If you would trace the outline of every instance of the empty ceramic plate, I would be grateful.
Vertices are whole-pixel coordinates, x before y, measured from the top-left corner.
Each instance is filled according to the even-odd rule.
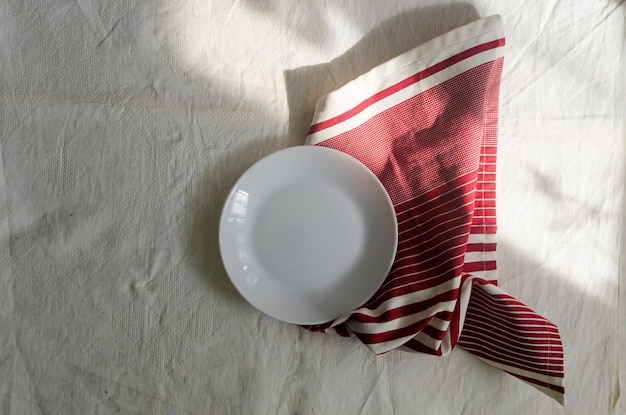
[[[299,324],[318,324],[332,320],[363,305],[382,284],[392,265],[397,247],[397,223],[393,206],[386,191],[376,176],[359,161],[340,151],[318,146],[297,146],[278,151],[257,162],[241,176],[229,194],[222,212],[219,233],[220,249],[225,268],[235,287],[248,302],[261,311],[279,320]]]

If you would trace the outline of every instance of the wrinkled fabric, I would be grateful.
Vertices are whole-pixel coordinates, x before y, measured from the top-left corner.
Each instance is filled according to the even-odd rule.
[[[377,176],[393,203],[398,225],[397,253],[388,275],[373,296],[357,308],[326,323],[305,327],[313,331],[356,337],[375,353],[382,354],[394,349],[440,356],[449,354],[457,344],[481,360],[528,383],[560,403],[565,404],[565,379],[563,350],[558,327],[497,286],[497,266],[496,173],[499,88],[506,40],[500,16],[494,15],[454,29],[380,65],[319,100],[306,143],[336,149],[352,156]]]
[[[618,1],[438,2],[308,2],[299,8],[286,1],[182,1],[8,0],[0,5],[0,377],[0,414],[73,413],[174,414],[307,413],[562,413],[561,406],[524,384],[457,349],[444,358],[391,352],[377,357],[355,340],[313,333],[266,317],[243,301],[228,280],[218,255],[217,232],[219,213],[227,193],[241,173],[255,161],[277,149],[303,143],[318,99],[369,69],[425,41],[485,15],[500,14],[507,29],[507,54],[501,82],[498,169],[498,265],[500,286],[559,326],[565,347],[569,414],[609,414],[621,406],[619,358],[625,323],[618,310],[620,277],[623,272],[624,177],[626,172],[624,69],[624,4]],[[453,400],[439,391],[455,391]]]

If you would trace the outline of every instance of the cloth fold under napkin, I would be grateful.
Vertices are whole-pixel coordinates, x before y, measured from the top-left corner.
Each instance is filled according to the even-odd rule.
[[[331,147],[350,154],[371,169],[383,183],[395,207],[399,229],[398,254],[389,275],[374,297],[360,308],[329,323],[308,328],[312,330],[357,337],[377,354],[396,348],[439,355],[449,353],[457,344],[484,361],[531,384],[563,404],[563,351],[557,327],[497,287],[495,187],[499,89],[505,41],[500,16],[492,16],[469,24],[442,35],[375,68],[319,101],[306,143]]]

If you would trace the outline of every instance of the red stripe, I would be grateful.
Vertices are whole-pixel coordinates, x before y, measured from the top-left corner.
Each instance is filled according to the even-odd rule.
[[[475,208],[494,208],[495,210],[496,205],[496,201],[494,200],[488,200],[476,199],[474,203]]]
[[[472,291],[472,296],[468,305],[464,327],[457,344],[470,352],[487,360],[526,370],[553,376],[562,376],[563,366],[563,351],[558,330],[555,325],[535,313],[519,301],[507,294],[491,294],[482,289],[477,284]]]
[[[421,333],[423,333],[427,335],[435,340],[441,341],[445,337],[446,331],[442,331],[430,325],[427,325],[422,331]]]
[[[481,190],[477,190],[475,195],[476,199],[495,199],[496,195],[495,191],[491,190],[484,190],[486,191]]]
[[[488,316],[494,319],[507,319],[506,323],[509,324],[526,319],[524,318],[530,319],[537,325],[544,325],[551,328],[553,332],[558,332],[557,327],[552,323],[546,320],[542,317],[538,315],[528,308],[518,303],[514,305],[515,309],[510,305],[503,306],[496,303],[485,298],[481,298],[477,295],[470,300],[472,315],[482,314]],[[530,321],[524,321],[524,324],[530,324]],[[523,326],[518,329],[524,331]],[[474,290],[475,292],[479,290]]]
[[[495,217],[496,215],[496,210],[493,208],[479,208],[475,207],[473,215],[475,217]]]
[[[563,395],[565,394],[565,389],[563,386],[545,382],[535,379],[516,374],[508,371],[505,372],[526,382],[534,384],[557,392]]]
[[[487,325],[483,325],[479,328],[475,320],[470,323],[473,327],[464,327],[461,336],[464,339],[485,339],[484,342],[487,346],[493,342],[499,342],[505,344],[512,349],[523,351],[531,350],[537,352],[544,352],[548,351],[556,353],[563,353],[562,347],[554,343],[559,341],[558,333],[543,332],[537,331],[517,332],[509,327],[498,325],[498,327],[490,327]]]
[[[466,242],[468,232],[470,231],[470,226],[469,218],[460,218],[452,221],[446,224],[446,228],[438,233],[430,232],[425,234],[416,232],[413,232],[403,235],[402,240],[398,242],[398,252],[401,253],[408,250],[412,250],[426,244],[430,247],[424,250],[431,251],[444,244],[451,239],[463,238]]]
[[[482,226],[486,225],[488,226],[492,226],[497,224],[496,218],[494,217],[474,217],[472,221],[472,226]]]
[[[341,324],[339,325],[334,327],[338,335],[342,337],[349,337],[351,336],[345,325]]]
[[[417,280],[412,276],[406,276],[398,277],[390,288],[372,298],[364,307],[374,309],[381,305],[383,302],[395,297],[399,297],[431,288],[450,282],[451,279],[455,278],[457,272],[450,271],[434,278],[430,277],[424,281]]]
[[[413,235],[411,234],[407,235],[405,240],[398,242],[398,256],[403,255],[402,256],[419,254],[421,252],[433,252],[441,246],[448,246],[448,244],[457,243],[456,239],[466,243],[470,230],[470,224],[465,221],[456,221],[455,226],[431,237],[427,239],[418,234]],[[425,245],[429,248],[424,248]]]
[[[451,206],[449,212],[445,212],[434,218],[426,220],[421,223],[414,224],[408,223],[401,228],[399,228],[399,238],[403,240],[403,242],[410,238],[422,240],[425,238],[432,237],[433,234],[442,233],[442,231],[436,231],[440,228],[444,228],[453,227],[457,225],[465,224],[469,225],[472,219],[471,210],[467,210],[467,206],[462,206],[454,210]]]
[[[472,292],[471,304],[476,306],[477,309],[484,308],[486,307],[492,311],[505,312],[505,314],[508,310],[515,311],[522,311],[531,312],[533,311],[522,303],[513,299],[506,297],[502,297],[497,294],[492,294],[488,292],[482,286],[476,285]],[[542,318],[542,321],[548,321]]]
[[[480,225],[478,226],[472,226],[471,229],[471,234],[496,234],[497,232],[497,227],[495,226],[488,226]]]
[[[471,223],[471,217],[468,212],[464,215],[459,217],[447,218],[436,223],[429,228],[423,229],[416,227],[402,234],[398,243],[398,250],[402,252],[407,249],[428,242],[431,247],[430,250],[434,249],[436,243],[441,243],[456,236],[459,237],[466,234]]]
[[[470,273],[480,271],[489,271],[496,270],[496,260],[491,261],[471,262],[463,264],[463,272]]]
[[[539,367],[534,366],[518,359],[514,359],[507,355],[501,356],[486,353],[483,346],[479,346],[480,348],[475,348],[469,345],[465,344],[459,339],[459,345],[469,352],[484,359],[514,368],[554,377],[563,377],[563,368],[562,364],[546,365],[542,365]]]
[[[511,326],[509,321],[494,318],[492,313],[491,319],[485,316],[481,316],[472,310],[469,316],[466,317],[466,322],[463,328],[462,337],[465,333],[472,334],[489,334],[493,333],[494,337],[502,336],[502,340],[510,341],[519,345],[520,347],[524,345],[543,344],[542,340],[534,340],[538,336],[542,339],[559,339],[559,335],[558,331],[553,331],[551,326],[546,327],[539,331],[537,327],[530,328],[523,330]]]
[[[410,232],[405,233],[400,237],[401,241],[398,242],[398,253],[395,261],[398,262],[404,258],[425,255],[433,256],[451,247],[466,244],[469,233],[470,223],[468,218],[459,218],[447,221],[446,226],[441,230],[439,225],[427,231],[418,232],[418,229],[414,229]]]
[[[496,182],[478,181],[477,184],[476,188],[477,192],[479,192],[483,191],[487,193],[490,192],[494,192],[496,189]]]
[[[368,107],[397,92],[426,78],[443,70],[465,59],[488,50],[497,48],[505,45],[505,38],[496,40],[479,45],[463,51],[413,75],[373,95],[356,106],[349,110],[328,120],[312,125],[308,133],[310,135],[338,124],[360,113]]]
[[[417,292],[439,286],[443,284],[450,283],[450,280],[454,278],[452,271],[448,271],[436,278],[429,278],[425,281],[414,278],[414,276],[398,278],[393,285],[384,291],[380,291],[371,299],[365,304],[361,308],[373,310],[377,308],[383,303],[393,298],[404,296]]]
[[[410,317],[412,315],[417,314],[441,302],[442,302],[458,299],[458,290],[451,290],[419,302],[409,304],[388,310],[376,316],[371,316],[357,311],[352,316],[353,320],[363,323],[386,323],[397,319]],[[369,303],[367,307],[361,307],[370,309]],[[376,307],[372,307],[371,309],[377,308]]]
[[[462,255],[451,258],[448,262],[431,269],[426,269],[418,265],[412,266],[407,266],[402,272],[398,272],[388,276],[388,279],[380,289],[387,289],[392,286],[398,287],[401,283],[404,285],[413,282],[427,284],[424,288],[434,287],[436,281],[441,281],[441,279],[451,279],[459,276],[464,263]],[[440,271],[435,274],[436,270]]]
[[[405,343],[405,346],[416,352],[418,352],[428,354],[441,356],[442,354],[441,349],[437,350],[436,351],[414,339],[412,339]]]
[[[564,355],[562,350],[552,350],[551,345],[545,345],[545,348],[527,348],[513,347],[507,342],[497,340],[491,337],[483,339],[480,334],[470,336],[464,333],[462,343],[466,345],[470,345],[485,348],[485,340],[489,339],[488,348],[485,350],[494,354],[504,356],[513,355],[519,358],[524,358],[529,362],[533,362],[537,364],[544,364],[563,360]]]
[[[464,262],[464,247],[460,245],[442,253],[446,254],[440,259],[441,254],[433,257],[427,256],[409,258],[403,262],[403,266],[394,265],[393,270],[388,276],[392,278],[401,275],[407,276],[409,275],[418,276],[423,274],[427,277],[440,275],[444,273],[461,267]]]
[[[383,343],[416,334],[421,331],[428,323],[433,316],[430,316],[405,327],[378,333],[360,333],[355,331],[355,335],[365,344],[370,344]]]
[[[466,246],[466,252],[495,252],[497,249],[497,243],[468,243]]]
[[[466,198],[471,197],[471,192],[475,190],[477,174],[477,171],[463,176],[413,199],[398,204],[394,206],[399,224],[412,219],[418,218],[422,215],[430,214],[432,210],[438,209],[443,205]],[[463,202],[458,202],[458,204],[466,204]]]
[[[324,332],[333,325],[333,321],[325,323],[318,325],[305,325],[301,326],[308,330],[316,332]]]
[[[475,291],[476,298],[485,300],[489,300],[496,299],[498,303],[506,304],[510,306],[518,306],[523,308],[532,312],[532,310],[524,304],[515,298],[505,293],[501,292],[496,294],[492,294],[483,289],[478,284]],[[537,316],[547,323],[552,325],[556,327],[556,326],[543,317]],[[475,280],[484,284],[484,281]],[[490,300],[488,304],[493,304]]]
[[[441,263],[448,259],[456,259],[464,254],[463,250],[463,246],[467,239],[462,236],[454,236],[445,240],[430,248],[421,248],[419,244],[411,248],[399,253],[385,282],[382,287],[384,287],[394,279],[402,275],[409,276],[412,272],[403,271],[410,266],[419,266],[429,261],[429,259],[436,260],[438,259],[437,263]],[[430,277],[435,277],[441,274],[434,274]],[[429,246],[433,245],[433,242],[426,245]],[[431,261],[431,267],[435,265]],[[438,258],[443,254],[443,258]]]
[[[495,145],[483,145],[481,148],[481,154],[486,154],[493,155],[497,154],[497,146]]]
[[[431,222],[435,221],[439,224],[453,217],[466,217],[470,215],[473,209],[473,200],[469,200],[466,194],[461,198],[457,198],[455,203],[449,206],[450,202],[444,203],[428,212],[428,217],[420,221],[417,217],[424,215],[423,213],[414,218],[414,220],[407,220],[399,225],[399,234],[403,234],[409,231],[415,230],[418,232],[424,232],[431,228],[427,227]]]
[[[419,265],[412,265],[408,266],[398,273],[394,273],[394,276],[398,276],[400,278],[409,278],[414,281],[432,282],[436,277],[445,275],[449,280],[460,275],[461,268],[464,267],[463,256],[462,254],[456,258],[452,258],[442,263],[430,268],[425,268]],[[400,280],[394,279],[394,285],[396,285]],[[429,287],[433,287],[435,286],[429,283]]]
[[[440,311],[434,316],[442,320],[444,320],[449,321],[453,316],[453,312],[449,311]]]

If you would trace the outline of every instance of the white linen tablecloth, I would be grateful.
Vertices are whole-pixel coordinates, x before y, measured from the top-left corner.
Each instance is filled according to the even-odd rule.
[[[120,413],[124,414],[459,413],[561,414],[564,410],[554,400],[458,349],[442,358],[393,351],[377,357],[356,340],[318,334],[268,318],[249,306],[230,284],[220,261],[217,243],[218,216],[226,194],[239,175],[257,159],[283,147],[304,143],[317,99],[382,62],[433,37],[481,17],[501,14],[508,43],[501,84],[498,168],[499,285],[558,325],[564,342],[568,415],[625,413],[624,397],[618,402],[626,368],[620,361],[626,321],[619,313],[619,279],[624,277],[624,182],[626,170],[624,3],[616,0],[447,3],[432,1],[369,2],[187,1],[8,0],[0,8],[0,414]]]

